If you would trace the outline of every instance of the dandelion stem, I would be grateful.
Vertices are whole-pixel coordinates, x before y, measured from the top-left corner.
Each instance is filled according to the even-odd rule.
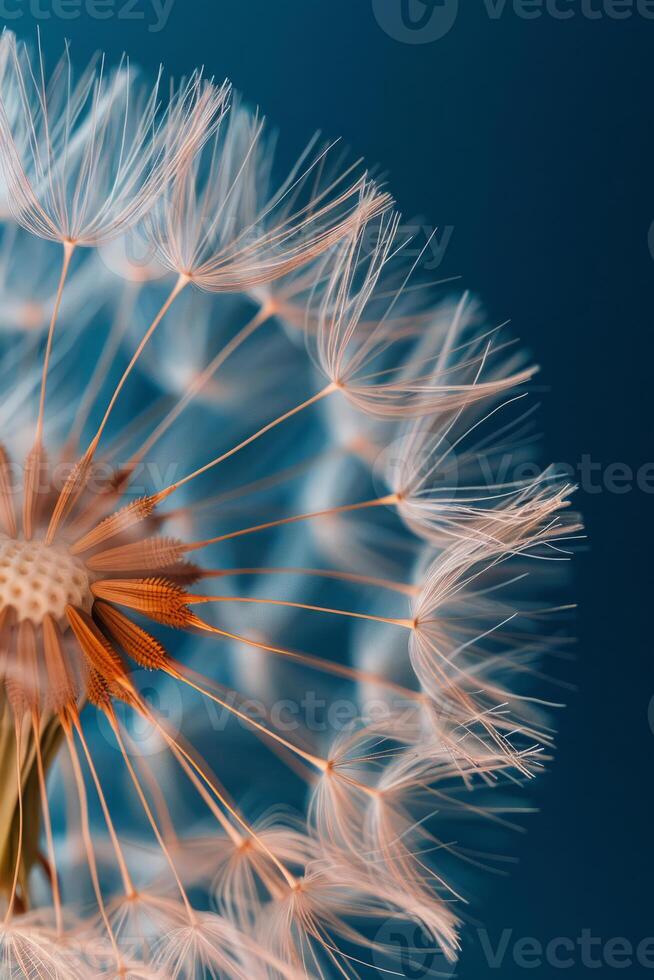
[[[193,624],[198,628],[224,638],[238,642],[270,654],[283,657],[302,664],[314,670],[347,678],[354,681],[371,683],[394,691],[410,699],[418,701],[424,700],[424,696],[421,692],[412,690],[395,683],[380,675],[358,669],[313,655],[270,644],[212,626],[196,619]]]
[[[113,822],[97,771],[92,758],[89,747],[83,733],[83,729],[78,718],[74,718],[74,725],[83,748],[87,761],[98,795],[121,874],[125,891],[128,896],[135,895],[135,890]]]
[[[196,773],[187,760],[181,749],[171,737],[165,734],[155,719],[155,723],[168,742],[172,752],[187,776],[217,821],[236,846],[242,844],[244,839],[234,827],[207,790],[198,777]],[[218,790],[213,790],[219,798],[223,802],[222,795],[218,794]],[[226,800],[224,805],[228,807]]]
[[[196,377],[190,387],[176,405],[170,410],[141,447],[132,457],[126,465],[125,469],[130,473],[140,461],[156,444],[182,413],[189,403],[194,399],[230,356],[251,336],[272,317],[275,311],[275,307],[272,301],[261,306],[258,311],[241,329],[216,355],[203,372]]]
[[[382,506],[390,506],[396,504],[399,499],[395,493],[386,496],[370,500],[288,517],[238,530],[210,539],[185,545],[185,551],[189,552],[199,550],[207,546],[249,534],[297,522],[313,519]]]
[[[327,767],[327,761],[308,753],[258,722],[223,699],[207,690],[193,681],[189,675],[193,672],[189,669],[170,662],[165,669],[172,676],[208,698],[248,725],[305,760],[320,771],[324,771]]]
[[[321,577],[356,584],[367,585],[412,596],[418,595],[421,589],[417,586],[371,576],[326,569],[322,569],[291,567],[260,567],[229,568],[207,571],[203,571],[203,578],[216,578],[257,575],[268,575],[279,576],[295,574],[304,576]]]
[[[331,383],[319,392],[266,425],[249,437],[230,450],[206,464],[180,480],[170,485],[156,495],[158,502],[162,501],[180,488],[232,456],[255,441],[280,424],[320,401],[338,389],[337,385]]]
[[[75,246],[73,242],[68,241],[63,243],[63,257],[60,277],[47,337],[46,348],[42,373],[38,415],[35,439],[35,447],[41,446],[42,440],[47,381],[52,350],[55,329],[62,300],[63,292]]]
[[[273,474],[199,500],[178,508],[167,511],[167,518],[171,519],[184,516],[200,510],[213,509],[220,505],[224,505],[236,500],[240,502],[246,497],[286,483],[298,476],[308,472],[322,461],[328,459],[333,456],[342,454],[343,449],[335,449],[323,450],[302,461]]]
[[[10,921],[16,900],[16,895],[22,857],[23,841],[23,825],[24,821],[23,806],[23,795],[21,765],[21,733],[18,718],[15,718],[16,763],[17,791],[19,815],[18,843],[12,888],[4,921],[5,925]]]
[[[187,771],[189,766],[211,790],[222,805],[261,849],[264,853],[268,855],[291,887],[295,886],[295,879],[285,866],[266,846],[254,830],[225,798],[194,759],[164,728],[144,705],[138,705],[146,718],[156,726],[170,746],[173,752],[189,777],[193,775]],[[241,844],[243,840],[220,812],[211,806],[204,793],[198,785],[196,776],[192,781],[209,807],[235,844]]]
[[[167,846],[162,836],[149,804],[146,798],[135,771],[130,760],[123,741],[115,714],[112,708],[108,707],[104,710],[115,737],[125,764],[140,801],[160,847],[173,875],[179,890],[190,921],[194,920],[193,910]]]
[[[112,325],[108,332],[104,346],[95,368],[83,394],[67,441],[67,446],[72,454],[77,447],[84,427],[92,410],[94,403],[116,354],[134,308],[142,284],[129,282],[124,288],[119,308]]]
[[[92,463],[100,440],[121,391],[131,373],[147,343],[173,303],[189,282],[188,277],[180,275],[174,287],[147,331],[117,385],[98,429],[84,454],[78,461],[63,486],[53,510],[45,540],[47,544],[52,543],[57,530],[85,488]]]
[[[89,871],[100,914],[117,959],[120,958],[117,942],[106,909],[99,879],[89,822],[87,794],[70,723],[66,716],[62,716],[62,725],[68,745],[79,800],[82,836],[84,841]]]
[[[397,618],[390,618],[344,610],[295,602],[254,597],[228,596],[207,596],[193,595],[185,598],[186,603],[190,605],[217,602],[233,602],[272,605],[343,616],[391,625],[413,630],[414,626],[413,620]]]
[[[41,735],[40,728],[40,720],[37,711],[32,711],[32,724],[34,735],[38,779],[45,834],[50,866],[50,877],[57,935],[61,935],[63,927],[61,899],[55,852],[50,809],[48,798],[40,739]]]
[[[178,278],[170,293],[144,335],[141,341],[119,381],[116,387],[97,431],[90,444],[89,451],[93,456],[113,409],[122,390],[149,341],[176,299],[186,287],[190,281],[188,277],[182,274]]]

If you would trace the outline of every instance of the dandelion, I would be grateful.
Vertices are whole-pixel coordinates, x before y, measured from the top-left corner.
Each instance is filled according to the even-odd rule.
[[[3,105],[15,106],[13,113],[0,112],[3,164],[15,218],[35,235],[72,246],[95,246],[115,237],[139,220],[150,208],[175,172],[206,140],[224,107],[228,87],[216,88],[198,73],[179,88],[162,114],[160,110],[159,80],[150,92],[140,87],[127,61],[108,77],[101,59],[95,59],[75,82],[68,50],[48,79],[39,45],[36,67],[27,48],[6,31],[2,38],[5,69]]]
[[[370,247],[365,223],[342,246],[323,298],[316,340],[316,361],[326,377],[355,405],[364,411],[382,418],[418,417],[459,408],[477,399],[493,396],[527,381],[534,374],[534,368],[504,374],[487,382],[477,378],[490,352],[490,346],[475,338],[471,341],[454,345],[467,326],[465,298],[455,312],[447,335],[443,338],[437,330],[421,345],[401,359],[392,356],[392,348],[398,341],[397,323],[392,315],[394,304],[393,298],[367,329],[359,329],[366,321],[366,312],[380,287],[384,290],[384,273],[400,246],[397,236],[400,217],[393,215],[380,219]],[[436,357],[431,349],[435,339],[439,345]],[[403,333],[399,333],[398,348],[402,348]]]
[[[533,373],[467,297],[445,299],[427,286],[413,291],[389,196],[370,177],[314,143],[279,184],[263,121],[196,73],[161,106],[158,86],[142,95],[126,60],[109,75],[100,58],[74,84],[68,54],[47,84],[43,65],[5,33],[0,46],[0,165],[16,211],[2,232],[7,256],[0,287],[7,322],[0,365],[8,392],[0,416],[0,898],[2,971],[8,977],[239,978],[357,977],[377,961],[394,962],[383,928],[388,921],[420,927],[431,948],[453,964],[461,947],[465,905],[475,894],[456,878],[472,852],[448,839],[444,822],[503,824],[504,803],[490,808],[472,792],[525,783],[545,764],[551,743],[543,660],[556,646],[550,626],[566,608],[549,595],[580,524],[567,508],[572,489],[553,472],[487,477],[507,447],[528,457],[532,449],[524,418],[503,420]],[[37,262],[16,262],[16,253],[40,254],[54,242],[64,246],[64,266],[55,284],[44,276],[33,326],[22,320]],[[93,308],[84,300],[100,266],[104,291]],[[139,261],[129,249],[128,233],[147,246]],[[298,343],[304,321],[308,354]],[[17,375],[28,352],[31,368]]]
[[[204,289],[214,292],[254,290],[304,267],[344,239],[349,230],[383,212],[390,205],[390,195],[379,192],[365,173],[349,182],[346,174],[327,182],[321,179],[330,148],[313,153],[310,145],[284,182],[276,190],[268,189],[267,171],[270,165],[270,148],[263,132],[263,121],[237,106],[219,126],[212,143],[179,172],[148,221],[149,236],[163,265]]]

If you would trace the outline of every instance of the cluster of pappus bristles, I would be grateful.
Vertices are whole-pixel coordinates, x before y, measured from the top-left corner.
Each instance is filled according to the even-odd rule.
[[[335,149],[313,142],[281,181],[276,176],[272,140],[262,120],[199,72],[164,94],[161,80],[149,88],[126,61],[111,71],[98,59],[77,77],[67,56],[49,73],[42,58],[5,33],[0,44],[0,374],[5,392],[0,410],[0,900],[0,970],[3,977],[261,978],[352,977],[456,961],[473,867],[483,862],[478,834],[507,826],[511,803],[500,787],[517,787],[540,768],[553,738],[542,708],[551,699],[542,659],[555,648],[558,572],[579,526],[567,508],[571,488],[552,471],[533,468],[530,415],[521,401],[534,371],[499,330],[484,328],[477,305],[421,282],[388,193]]]

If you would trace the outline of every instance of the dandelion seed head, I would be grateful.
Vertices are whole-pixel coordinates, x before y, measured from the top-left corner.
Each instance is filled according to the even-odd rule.
[[[3,535],[0,539],[0,615],[11,608],[18,622],[29,621],[36,626],[41,626],[45,617],[49,616],[65,627],[65,610],[68,605],[78,606],[89,612],[92,604],[89,573],[84,564],[69,553],[64,546],[48,545],[38,541],[14,540]]]
[[[386,922],[418,926],[450,964],[458,957],[464,925],[461,865],[480,849],[458,842],[470,820],[503,827],[503,806],[485,806],[486,794],[530,781],[552,756],[546,656],[557,648],[551,626],[567,608],[550,599],[581,524],[568,506],[573,487],[551,468],[520,476],[501,472],[504,461],[534,457],[529,412],[520,407],[534,369],[501,330],[486,326],[479,303],[421,282],[388,191],[335,145],[312,141],[289,172],[277,174],[275,135],[258,115],[198,71],[165,93],[160,78],[150,87],[125,59],[113,70],[99,57],[77,75],[68,49],[55,69],[6,31],[0,42],[0,506],[0,962],[2,977],[57,980],[85,978],[283,980],[368,974],[378,960],[401,967],[383,936]]]

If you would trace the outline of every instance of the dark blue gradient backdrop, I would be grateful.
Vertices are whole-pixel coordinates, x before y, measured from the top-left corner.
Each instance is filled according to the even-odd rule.
[[[508,877],[480,882],[478,914],[488,935],[471,930],[458,974],[462,979],[585,976],[592,964],[625,963],[617,938],[635,945],[654,932],[651,782],[654,739],[647,716],[654,689],[651,670],[651,531],[654,496],[651,392],[654,313],[654,262],[647,239],[654,216],[654,27],[645,3],[559,0],[558,9],[478,0],[463,0],[451,29],[442,38],[419,37],[421,13],[430,32],[430,10],[417,0],[407,5],[414,22],[400,20],[402,0],[176,0],[161,31],[148,29],[158,20],[151,0],[103,5],[4,0],[5,23],[26,38],[40,25],[46,50],[55,51],[68,36],[80,62],[101,46],[113,60],[124,50],[153,73],[161,60],[177,76],[203,63],[210,74],[226,75],[283,130],[282,148],[291,157],[318,127],[328,136],[342,136],[355,151],[383,170],[404,213],[449,236],[436,276],[457,276],[484,300],[493,324],[508,319],[542,366],[543,429],[549,458],[582,468],[585,490],[581,502],[588,525],[589,547],[576,563],[576,592],[580,603],[578,659],[567,672],[577,687],[561,716],[557,763],[532,791],[539,813],[525,818],[527,833],[510,841],[517,863]],[[538,960],[526,936],[545,946],[559,937],[542,966],[526,968]],[[494,969],[483,949],[503,942],[507,953]],[[633,976],[654,976],[643,964],[630,966]],[[447,17],[448,2],[434,5],[433,17]]]

